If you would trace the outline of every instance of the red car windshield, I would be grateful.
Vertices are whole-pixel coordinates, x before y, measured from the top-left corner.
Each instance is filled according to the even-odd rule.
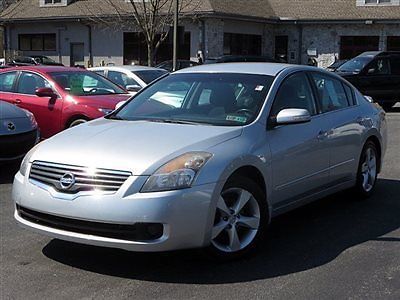
[[[67,92],[72,95],[77,96],[107,95],[110,94],[124,94],[127,92],[120,88],[120,87],[95,73],[91,72],[85,72],[81,71],[77,72],[71,71],[65,71],[63,72],[53,72],[49,73],[50,77]]]

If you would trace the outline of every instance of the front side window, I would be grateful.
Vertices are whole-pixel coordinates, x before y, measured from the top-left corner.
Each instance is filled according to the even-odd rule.
[[[286,109],[292,108],[305,109],[309,111],[310,115],[316,115],[316,110],[315,101],[313,95],[307,76],[303,73],[298,73],[291,76],[284,81],[279,89],[274,102],[271,113],[271,116],[276,116],[281,110]]]
[[[150,70],[148,71],[135,71],[134,74],[136,75],[147,84],[148,84],[162,76],[166,74],[168,72],[164,70]]]
[[[390,67],[389,60],[385,58],[381,58],[383,59],[378,59],[374,60],[371,64],[368,65],[367,69],[367,73],[370,75],[389,75],[390,73]]]
[[[373,59],[370,57],[357,57],[348,61],[338,68],[338,71],[343,72],[348,72],[359,73],[362,69],[363,71],[364,67]]]
[[[57,84],[70,94],[76,96],[106,95],[109,94],[125,94],[125,91],[115,84],[109,81],[103,77],[93,72],[79,72],[70,71],[66,72],[53,72],[49,73],[49,74]]]
[[[4,73],[0,74],[0,91],[3,92],[12,92],[13,90],[14,83],[17,75],[17,72],[6,72],[8,73]]]
[[[40,76],[34,73],[22,72],[21,76],[19,77],[17,89],[17,93],[31,95],[35,95],[37,89],[42,88],[51,88],[51,85],[44,79]]]
[[[128,120],[142,120],[162,122],[187,122],[199,124],[203,123],[222,126],[241,126],[251,123],[258,115],[265,101],[268,92],[274,79],[272,76],[243,74],[174,74],[160,80],[149,87],[135,97],[134,101],[130,102],[114,115],[109,116],[112,118]]]
[[[135,85],[140,86],[140,84],[126,74],[121,72],[115,71],[108,71],[108,78],[113,82],[124,88],[125,88],[129,85]]]
[[[344,108],[349,106],[349,104],[345,90],[341,82],[338,80],[326,75],[318,73],[312,73],[312,77],[314,82],[317,89],[321,110],[322,113],[328,112]]]

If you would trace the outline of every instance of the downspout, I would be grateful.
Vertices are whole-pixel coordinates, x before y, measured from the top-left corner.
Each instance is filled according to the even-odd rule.
[[[89,54],[89,67],[93,67],[93,62],[92,45],[92,29],[91,25],[86,25],[88,29],[88,38]]]
[[[299,28],[298,47],[298,62],[297,62],[300,66],[302,63],[302,59],[303,35],[303,26],[302,24],[298,24]]]

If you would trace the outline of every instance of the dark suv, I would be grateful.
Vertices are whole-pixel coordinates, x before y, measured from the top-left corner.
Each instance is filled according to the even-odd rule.
[[[400,52],[366,52],[345,63],[336,70],[337,73],[349,81],[365,95],[369,96],[377,102],[385,109],[389,109],[399,101],[400,101]]]

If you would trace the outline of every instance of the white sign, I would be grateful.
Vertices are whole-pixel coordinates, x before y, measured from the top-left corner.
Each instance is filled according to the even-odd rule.
[[[5,58],[0,58],[0,66],[4,66],[6,63]]]

